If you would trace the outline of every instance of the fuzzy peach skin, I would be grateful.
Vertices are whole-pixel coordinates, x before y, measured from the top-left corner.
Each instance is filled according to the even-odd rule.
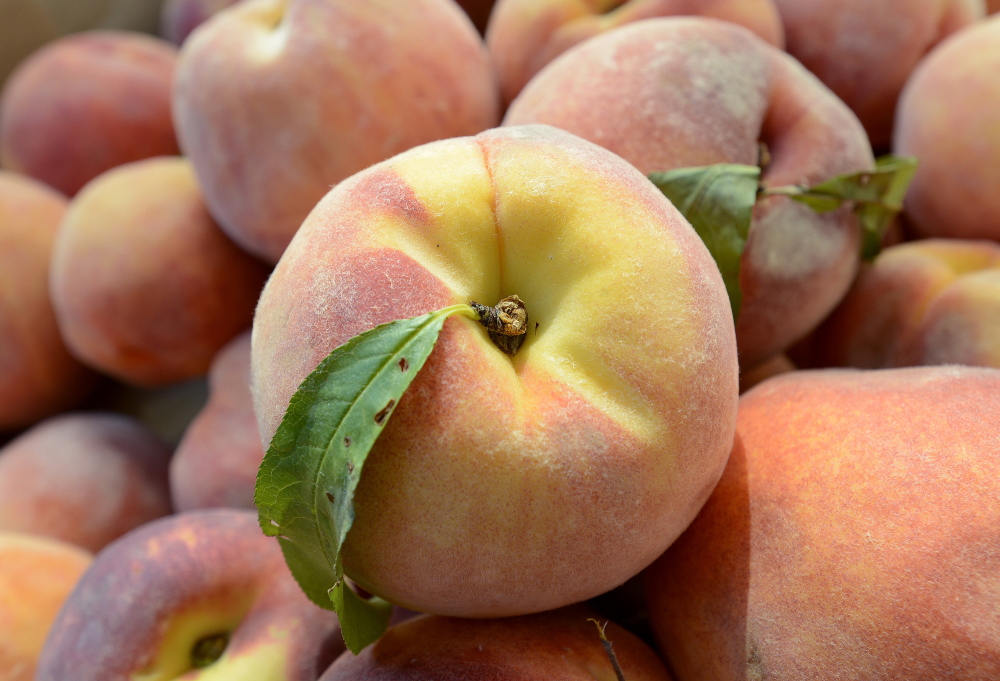
[[[120,414],[100,412],[64,413],[41,422],[0,449],[0,529],[35,533],[55,537],[95,552],[131,529],[171,512],[167,473],[171,450],[138,421]]]
[[[311,209],[336,183],[369,165],[431,140],[478,133],[499,121],[499,96],[495,73],[484,43],[461,9],[451,0],[251,0],[216,15],[191,36],[181,52],[174,94],[174,112],[182,148],[191,158],[211,212],[237,244],[274,263]]]
[[[171,86],[177,54],[174,45],[146,35],[122,31],[93,31],[62,38],[41,49],[20,65],[5,85],[0,102],[0,165],[30,175],[71,196],[92,179],[115,166],[149,157],[179,153],[171,117],[170,102]]]
[[[346,573],[368,591],[413,610],[459,616],[494,617],[551,609],[600,594],[624,582],[653,560],[690,521],[713,486],[730,446],[738,379],[732,317],[718,270],[693,230],[651,183],[621,159],[570,134],[545,126],[525,126],[429,144],[368,169],[337,186],[312,213],[265,287],[253,327],[252,362],[254,401],[263,441],[268,443],[300,381],[335,347],[375,325],[470,301],[495,302],[514,293],[527,303],[529,333],[513,359],[495,347],[482,327],[464,315],[449,318],[428,361],[402,398],[367,459],[355,499],[356,519],[341,553]]]
[[[946,37],[984,17],[983,0],[774,0],[784,24],[787,51],[814,73],[858,115],[876,149],[887,149],[892,139],[893,119],[899,94],[911,73],[926,53]]]
[[[249,330],[227,344],[214,359],[209,375],[209,400],[188,427],[171,460],[170,469],[171,492],[175,509],[181,511],[221,506],[254,509],[254,488],[258,468],[264,455],[252,404],[250,364],[251,348]]]
[[[522,681],[526,679],[545,679],[553,681],[615,681],[614,669],[602,645],[594,622],[588,620],[597,616],[584,606],[574,606],[555,611],[518,617],[475,621],[426,615],[393,627],[375,643],[356,656],[346,653],[340,656],[323,675],[319,681],[408,681],[416,679],[465,679],[469,681]],[[627,681],[668,681],[671,677],[653,650],[635,636],[614,623],[608,623],[605,632]]]
[[[93,374],[69,354],[59,332],[49,296],[49,267],[56,231],[66,211],[67,199],[43,184],[20,174],[0,170],[0,432],[20,428],[75,405],[84,399],[93,381]]]
[[[175,515],[147,525],[123,537],[98,555],[75,589],[55,621],[38,662],[36,681],[106,681],[110,679],[209,681],[220,679],[252,679],[256,681],[314,681],[344,648],[335,615],[308,602],[285,565],[277,542],[263,536],[253,512],[230,509],[216,509]],[[211,637],[229,637],[220,658],[207,666],[196,668],[193,661],[199,641]]]
[[[593,36],[635,21],[657,17],[690,15],[712,17],[744,26],[778,48],[784,45],[782,24],[773,0],[499,0],[490,21],[486,42],[497,66],[505,102],[511,102],[534,75],[555,58],[571,47]]]
[[[239,249],[216,225],[205,206],[189,161],[179,157],[161,157],[124,165],[98,177],[73,200],[61,225],[53,253],[51,272],[51,295],[61,333],[72,353],[89,365],[129,383],[147,386],[166,385],[205,374],[215,353],[250,324],[258,296],[269,268]]]
[[[987,241],[928,239],[901,244],[882,251],[872,264],[864,266],[848,294],[839,306],[799,349],[810,366],[856,367],[865,369],[941,364],[962,364],[1000,368],[1000,244]]]
[[[64,601],[92,560],[91,553],[79,547],[52,538],[26,533],[0,531],[0,677],[6,681],[33,681],[36,662],[50,627]]]
[[[905,200],[906,213],[916,236],[1000,240],[1000,160],[1000,126],[997,115],[1000,104],[1000,17],[991,17],[955,35],[931,52],[914,72],[901,95],[893,144],[894,153],[916,155],[921,160]]]
[[[873,168],[871,151],[857,119],[834,95],[792,59],[740,26],[705,18],[677,17],[645,20],[596,37],[563,54],[541,71],[509,108],[503,124],[547,123],[570,131],[621,155],[645,174],[717,163],[758,164],[759,142],[766,143],[772,159],[762,174],[763,185],[814,184],[838,174]],[[736,326],[741,365],[746,369],[770,358],[815,327],[846,293],[858,266],[860,228],[847,208],[821,215],[784,197],[770,197],[758,202],[741,264],[742,306]]]
[[[690,528],[646,573],[650,620],[662,653],[679,680],[782,679],[860,681],[943,678],[966,681],[1000,678],[1000,505],[1000,460],[998,452],[1000,370],[963,367],[921,367],[878,371],[834,370],[791,373],[765,382],[741,397],[734,450],[718,487]]]

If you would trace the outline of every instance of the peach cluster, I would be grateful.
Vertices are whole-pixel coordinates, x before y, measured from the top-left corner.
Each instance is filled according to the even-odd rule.
[[[4,681],[293,681],[469,679],[632,681],[1000,679],[1000,1],[979,0],[3,0],[0,21],[0,678]],[[704,181],[669,199],[660,174],[710,165],[751,178],[742,197]],[[883,153],[917,159],[911,185],[890,201],[879,195]],[[807,192],[850,178],[856,197],[836,206]],[[719,222],[718,236],[703,230],[705,214]],[[725,239],[730,262],[712,259]]]

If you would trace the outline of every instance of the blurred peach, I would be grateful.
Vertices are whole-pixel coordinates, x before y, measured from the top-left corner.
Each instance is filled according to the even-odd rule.
[[[238,0],[167,0],[163,3],[161,11],[160,34],[167,40],[177,45],[181,45],[192,31],[209,18],[223,9],[235,4]]]

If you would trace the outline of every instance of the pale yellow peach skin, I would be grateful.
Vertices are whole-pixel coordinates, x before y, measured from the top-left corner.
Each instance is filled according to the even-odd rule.
[[[227,233],[245,249],[275,263],[304,218],[330,187],[353,173],[411,147],[437,139],[474,134],[498,123],[499,95],[494,70],[482,39],[453,0],[378,0],[360,3],[352,0],[252,0],[215,15],[191,36],[181,51],[174,93],[174,113],[182,149],[192,160],[209,207]]]
[[[616,676],[592,618],[598,619],[594,613],[581,605],[539,614],[493,620],[468,620],[435,616],[423,616],[393,627],[380,640],[357,656],[344,652],[324,674],[319,681],[344,681],[362,679],[378,679],[382,681],[402,681],[414,679],[462,679],[468,681],[513,681],[517,679],[540,679],[566,681],[612,681]],[[611,643],[626,681],[669,681],[671,677],[653,650],[632,634],[613,623],[607,623],[604,633]]]
[[[662,653],[679,681],[764,679],[888,681],[903,679],[943,679],[987,681],[1000,677],[1000,505],[1000,460],[998,454],[1000,370],[963,367],[921,367],[875,371],[839,370],[798,372],[771,379],[741,397],[734,450],[718,487],[690,527],[646,573],[651,621]]]
[[[4,167],[31,175],[70,197],[94,177],[118,165],[155,156],[179,153],[171,117],[170,94],[177,52],[172,44],[143,34],[124,31],[93,31],[64,37],[44,47],[20,65],[5,84],[0,102],[0,162]]]
[[[635,21],[657,17],[674,16],[704,16],[732,22],[746,27],[779,49],[784,45],[782,24],[773,0],[499,0],[491,17],[486,41],[497,65],[505,101],[512,101],[532,77],[548,63],[571,47],[591,37]]]
[[[53,538],[18,532],[0,531],[0,677],[6,681],[33,681],[36,662],[49,629],[63,603],[92,559],[91,553],[79,547]]]
[[[548,126],[524,126],[425,145],[364,171],[338,185],[311,214],[267,283],[254,321],[252,363],[255,407],[263,441],[268,443],[300,381],[336,346],[381,323],[472,301],[493,304],[514,293],[526,303],[529,329],[520,351],[511,358],[493,345],[484,328],[465,316],[449,317],[434,350],[391,416],[366,462],[355,499],[356,517],[341,554],[346,574],[368,591],[415,611],[479,617],[525,614],[584,600],[621,584],[656,557],[689,522],[711,489],[729,450],[738,379],[732,317],[718,270],[693,230],[647,179],[612,153]]]
[[[797,349],[809,367],[854,367],[867,369],[939,364],[960,364],[1000,368],[1000,244],[984,241],[929,239],[896,245],[882,252],[873,263],[863,268],[848,294],[831,316]]]
[[[1000,125],[996,124],[1000,103],[1000,17],[990,17],[951,37],[926,57],[912,75],[900,97],[893,146],[894,153],[918,156],[920,162],[905,201],[906,213],[915,233],[922,237],[934,237],[1000,240],[1000,161]]]
[[[97,556],[56,618],[38,662],[36,681],[107,681],[111,679],[134,679],[144,681],[216,681],[222,679],[252,679],[256,681],[314,681],[344,648],[335,614],[312,605],[301,592],[284,563],[278,542],[262,535],[254,512],[226,509],[182,513],[151,523],[123,537]]]
[[[175,508],[182,511],[213,507],[232,507],[254,509],[254,487],[258,468],[264,455],[254,414],[250,386],[250,334],[248,330],[226,345],[213,360],[209,376],[209,400],[188,427],[171,460],[170,469],[171,493]]]
[[[49,267],[56,231],[66,211],[67,199],[40,182],[10,171],[0,171],[0,432],[24,427],[77,404],[85,398],[94,378],[93,374],[69,354],[60,335],[49,295]]]
[[[547,123],[569,131],[618,153],[645,174],[718,163],[759,164],[761,141],[768,147],[770,159],[761,176],[764,187],[817,183],[838,174],[870,169],[874,161],[864,133],[856,118],[834,95],[792,59],[739,26],[706,18],[672,17],[637,22],[592,39],[563,54],[539,73],[509,108],[503,124]],[[736,328],[741,367],[750,368],[785,349],[817,325],[846,293],[859,263],[860,228],[849,209],[819,214],[782,196],[758,200],[741,264],[740,283],[743,297]]]
[[[171,512],[167,473],[171,450],[141,423],[125,415],[102,412],[73,412],[61,414],[41,422],[0,449],[0,530],[30,532],[57,538],[96,552],[118,537],[141,525]]]
[[[946,37],[983,17],[983,0],[774,0],[784,24],[787,51],[814,73],[858,115],[876,149],[887,150],[892,138],[893,119],[899,94],[911,73],[925,54]]]
[[[254,306],[269,269],[241,250],[224,235],[207,211],[188,160],[178,157],[161,157],[124,165],[98,177],[74,198],[61,225],[54,249],[50,275],[52,299],[61,333],[72,353],[89,365],[129,383],[145,386],[166,385],[206,374],[214,354],[251,323]]]

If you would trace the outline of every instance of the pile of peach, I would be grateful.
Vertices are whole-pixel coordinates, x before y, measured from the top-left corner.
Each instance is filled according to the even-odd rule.
[[[20,63],[0,91],[0,678],[9,681],[141,679],[614,679],[650,679],[1000,679],[1000,14],[995,0],[164,0],[160,37],[122,31],[84,31],[54,40]],[[309,600],[253,511],[257,469],[298,385],[333,348],[380,324],[475,300],[491,305],[513,293],[526,301],[529,331],[516,355],[502,353],[472,318],[449,317],[436,346],[372,448],[353,501],[357,517],[339,557],[355,586],[397,605],[389,631],[357,656],[345,650],[336,614]],[[813,185],[840,174],[871,170],[886,152],[919,159],[903,208],[873,262],[861,258],[862,231],[851,205],[823,213],[776,194],[758,200],[740,266],[741,309],[734,320],[718,268],[688,222],[645,176],[720,162],[761,167],[760,186]],[[184,393],[181,428],[170,431],[169,396]]]

